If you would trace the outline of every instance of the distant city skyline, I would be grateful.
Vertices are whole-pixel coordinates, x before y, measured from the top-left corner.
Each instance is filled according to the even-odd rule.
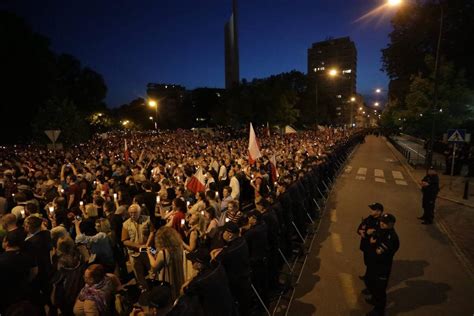
[[[7,0],[0,3],[0,9],[12,11],[25,18],[34,30],[48,37],[51,41],[51,48],[57,53],[67,53],[76,56],[83,65],[91,67],[102,74],[108,87],[106,102],[109,107],[116,107],[129,102],[135,98],[146,96],[146,84],[150,82],[179,84],[189,89],[200,87],[224,88],[224,40],[223,27],[232,9],[232,1],[211,0],[201,3],[189,0],[163,1],[143,1],[139,4],[130,2],[100,1],[67,2],[56,0],[35,1]],[[358,52],[357,91],[363,95],[372,96],[375,88],[387,89],[388,77],[381,70],[381,49],[387,45],[390,29],[389,18],[354,22],[361,16],[384,1],[355,0],[351,3],[341,0],[322,2],[306,0],[263,0],[256,2],[248,0],[239,0],[239,10],[240,78],[250,80],[293,70],[307,72],[307,49],[314,43],[330,37],[334,38],[348,36],[355,42]]]

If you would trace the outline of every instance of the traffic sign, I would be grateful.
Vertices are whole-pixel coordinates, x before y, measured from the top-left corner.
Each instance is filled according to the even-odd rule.
[[[466,140],[466,130],[462,129],[449,129],[447,135],[447,141],[453,143],[464,143]]]

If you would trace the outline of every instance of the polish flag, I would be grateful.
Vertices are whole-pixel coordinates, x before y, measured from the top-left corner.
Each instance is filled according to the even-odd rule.
[[[203,168],[199,168],[193,176],[191,177],[186,186],[187,188],[188,189],[194,193],[205,191],[205,175],[202,169]]]
[[[126,163],[127,162],[128,164],[129,160],[129,153],[130,155],[127,144],[127,140],[125,139],[124,155],[124,159]]]
[[[276,158],[274,153],[270,158],[271,170],[271,174],[273,182],[276,182],[279,176],[277,169]]]
[[[254,164],[256,160],[262,156],[260,152],[260,151],[257,139],[253,128],[252,123],[250,123],[249,145],[248,149],[249,153],[249,162],[251,165]]]

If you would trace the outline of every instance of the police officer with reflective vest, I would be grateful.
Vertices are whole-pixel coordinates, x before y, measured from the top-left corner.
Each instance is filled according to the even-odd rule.
[[[360,249],[363,253],[364,261],[366,268],[365,274],[363,276],[359,276],[360,279],[363,280],[367,288],[367,276],[370,269],[370,260],[369,256],[370,252],[370,238],[375,232],[379,227],[379,219],[382,214],[384,209],[382,204],[376,202],[367,206],[370,208],[370,213],[368,217],[362,219],[362,221],[358,227],[357,232],[361,238],[360,245]],[[366,288],[363,292],[365,294],[370,294]]]
[[[386,291],[392,266],[393,258],[394,255],[399,248],[399,240],[394,228],[396,218],[391,214],[385,213],[380,218],[380,227],[370,239],[371,246],[369,255],[373,261],[367,280],[368,284],[368,288],[373,297],[366,299],[367,303],[374,305],[374,309],[366,315],[369,316],[377,316],[384,315],[386,303]]]

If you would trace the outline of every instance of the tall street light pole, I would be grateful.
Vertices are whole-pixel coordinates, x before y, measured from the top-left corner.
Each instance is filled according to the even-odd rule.
[[[436,118],[438,102],[438,94],[439,74],[438,76],[439,69],[439,65],[440,51],[442,35],[443,27],[444,13],[443,6],[441,2],[443,0],[438,0],[437,4],[438,4],[440,11],[440,18],[436,51],[435,59],[434,78],[434,84],[432,114],[432,121],[430,141],[429,141],[426,152],[425,166],[428,168],[432,165],[433,157],[433,149],[435,138],[435,132]],[[402,4],[402,0],[387,0],[387,4],[391,6],[399,6]]]
[[[158,127],[157,123],[158,115],[158,105],[157,101],[153,100],[149,100],[148,103],[149,106],[153,108],[155,108],[155,128],[157,131]]]
[[[433,103],[432,118],[431,135],[431,139],[427,150],[426,161],[426,167],[428,168],[432,165],[433,157],[433,150],[435,138],[435,124],[437,111],[438,95],[438,86],[439,82],[438,78],[439,68],[439,60],[440,50],[442,35],[444,12],[442,4],[439,1],[438,3],[440,10],[440,20],[438,38],[437,42],[435,62],[434,75],[434,90]]]

